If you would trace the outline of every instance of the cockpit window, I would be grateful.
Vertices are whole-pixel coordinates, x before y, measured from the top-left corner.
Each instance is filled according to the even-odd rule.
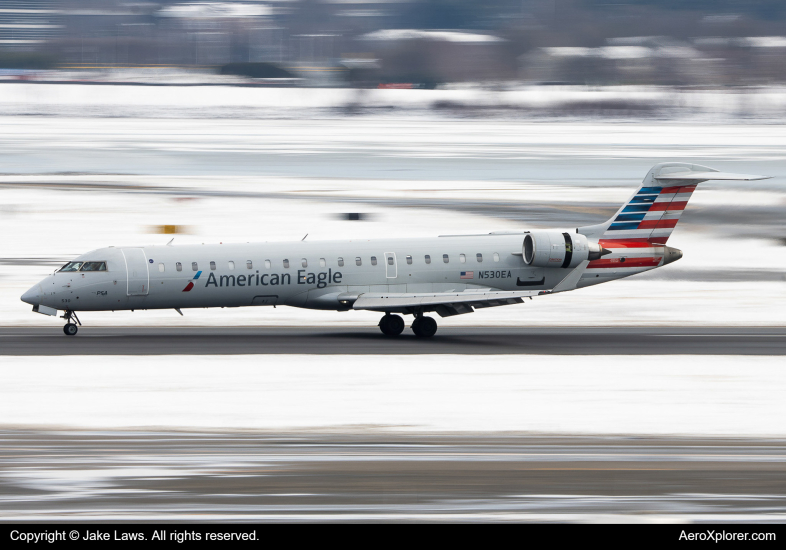
[[[85,262],[82,266],[80,271],[107,271],[106,262]]]
[[[74,272],[78,271],[82,264],[82,262],[69,262],[69,263],[64,266],[64,267],[59,270],[62,272]]]

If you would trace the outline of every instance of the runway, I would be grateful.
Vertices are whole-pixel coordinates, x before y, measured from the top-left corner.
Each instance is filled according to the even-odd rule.
[[[376,327],[346,327],[336,328],[314,327],[185,327],[181,328],[101,327],[83,326],[76,337],[65,337],[59,325],[50,328],[34,327],[0,327],[0,355],[233,355],[260,354],[367,355],[473,354],[603,355],[786,355],[786,327],[521,327],[500,328],[478,327],[441,327],[435,337],[427,340],[416,338],[408,328],[397,338],[384,337]]]
[[[786,517],[786,442],[780,440],[685,438],[531,436],[518,434],[454,435],[406,435],[326,433],[19,431],[0,431],[3,444],[0,448],[0,519],[7,521],[288,521],[535,521],[584,522],[588,521],[697,522],[729,521],[782,522]]]

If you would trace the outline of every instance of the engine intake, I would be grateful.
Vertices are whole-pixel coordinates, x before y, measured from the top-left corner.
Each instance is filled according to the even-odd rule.
[[[554,231],[538,231],[527,234],[524,239],[522,249],[522,256],[526,264],[535,267],[547,267],[570,268],[575,267],[584,260],[596,260],[612,251],[604,249],[597,243],[589,241],[585,235],[579,234],[562,233]]]

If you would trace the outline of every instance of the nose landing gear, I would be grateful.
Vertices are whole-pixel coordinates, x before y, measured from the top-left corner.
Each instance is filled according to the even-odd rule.
[[[64,315],[60,317],[64,319],[68,322],[63,328],[64,334],[68,336],[73,336],[77,334],[78,330],[77,324],[73,323],[71,319],[75,320],[81,327],[81,322],[74,311],[66,310]]]
[[[380,319],[379,326],[380,330],[387,336],[397,336],[404,330],[405,324],[403,319],[397,315],[392,315],[388,313]]]

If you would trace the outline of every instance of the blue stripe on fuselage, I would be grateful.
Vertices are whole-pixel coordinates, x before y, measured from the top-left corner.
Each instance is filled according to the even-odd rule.
[[[197,272],[193,279],[193,280],[197,280],[200,276],[202,272],[201,270]]]

